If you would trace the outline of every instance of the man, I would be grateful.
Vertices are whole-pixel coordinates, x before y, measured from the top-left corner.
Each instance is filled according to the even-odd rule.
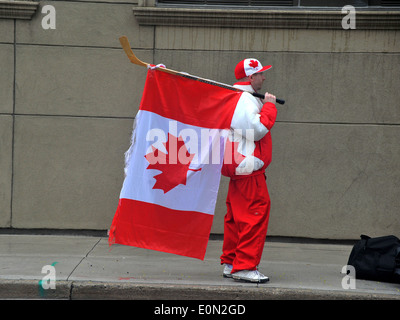
[[[223,252],[221,256],[221,264],[225,264],[223,276],[243,281],[260,283],[269,281],[269,278],[257,270],[263,250],[268,226],[270,207],[270,201],[266,181],[265,170],[271,161],[272,151],[272,143],[270,131],[275,122],[277,111],[275,106],[276,97],[266,92],[264,100],[256,98],[249,93],[243,93],[233,115],[230,134],[227,143],[226,155],[222,169],[222,174],[230,178],[228,193],[226,202],[227,210],[224,220],[224,233]],[[238,81],[234,86],[246,91],[255,92],[261,90],[265,77],[263,72],[271,68],[271,66],[263,67],[257,59],[245,59],[237,64],[235,71],[235,76]]]

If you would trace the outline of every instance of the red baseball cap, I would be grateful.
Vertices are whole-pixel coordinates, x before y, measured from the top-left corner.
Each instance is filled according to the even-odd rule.
[[[235,76],[237,80],[244,78],[253,74],[262,72],[267,70],[271,68],[272,66],[270,65],[263,67],[259,60],[251,58],[249,58],[241,61],[236,65],[235,72]]]

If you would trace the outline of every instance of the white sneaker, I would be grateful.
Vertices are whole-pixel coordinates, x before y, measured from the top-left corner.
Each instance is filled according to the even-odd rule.
[[[225,264],[225,266],[223,272],[223,277],[228,278],[232,278],[232,274],[231,273],[233,266],[229,264]]]
[[[269,278],[261,273],[257,270],[241,270],[230,275],[234,278],[233,279],[247,282],[260,283],[264,283],[269,281]]]

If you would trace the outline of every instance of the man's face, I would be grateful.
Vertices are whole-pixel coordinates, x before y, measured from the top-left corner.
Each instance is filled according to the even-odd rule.
[[[249,77],[250,79],[251,84],[254,90],[257,91],[261,90],[263,83],[265,80],[266,79],[263,73],[258,73],[254,74]]]

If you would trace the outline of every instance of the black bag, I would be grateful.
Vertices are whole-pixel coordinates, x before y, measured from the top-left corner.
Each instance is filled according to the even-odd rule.
[[[386,282],[400,283],[400,240],[396,237],[392,235],[374,238],[371,238],[365,235],[361,235],[361,240],[356,243],[353,248],[349,257],[348,264],[354,267],[356,272],[355,277],[358,279],[362,279]]]

